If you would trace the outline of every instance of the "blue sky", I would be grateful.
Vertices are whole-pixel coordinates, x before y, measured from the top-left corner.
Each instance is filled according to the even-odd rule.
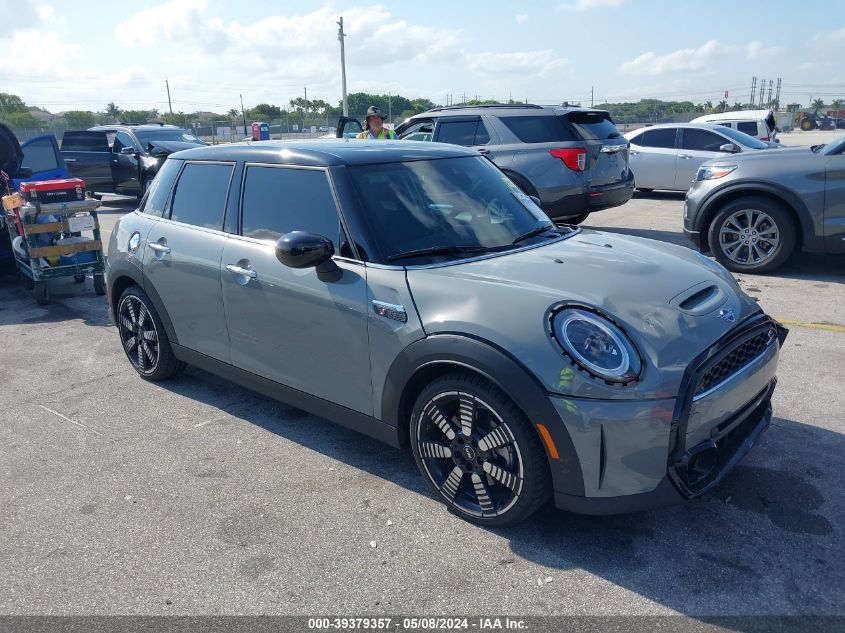
[[[597,101],[635,100],[644,97],[718,102],[728,89],[729,101],[748,100],[751,78],[783,79],[782,101],[809,102],[810,97],[845,98],[845,17],[828,2],[742,1],[712,0],[706,3],[659,0],[554,0],[547,2],[364,2],[340,2],[179,0],[135,2],[0,0],[2,15],[15,15],[0,55],[0,91],[17,93],[27,102],[56,112],[71,109],[102,109],[110,100],[125,108],[167,108],[164,78],[170,81],[174,111],[223,110],[238,106],[241,93],[246,107],[261,102],[285,104],[308,88],[308,96],[336,103],[340,99],[339,52],[334,21],[342,14],[346,20],[348,91],[389,92],[445,102],[447,95],[502,99],[513,98],[541,103],[589,100],[592,86]]]

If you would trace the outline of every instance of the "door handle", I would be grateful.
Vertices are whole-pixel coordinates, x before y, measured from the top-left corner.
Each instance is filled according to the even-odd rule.
[[[226,270],[235,275],[240,275],[245,276],[251,279],[257,279],[257,272],[253,270],[241,267],[233,264],[225,265]]]
[[[171,248],[165,244],[162,244],[158,242],[148,242],[147,245],[150,249],[158,253],[168,254],[171,252]]]
[[[490,152],[490,150],[485,148],[478,148],[477,150],[480,154],[485,155],[489,154]]]
[[[67,163],[76,163],[78,159],[74,158],[66,158],[63,160]]]
[[[678,157],[684,159],[691,159],[692,157],[691,155],[681,154],[679,154]]]

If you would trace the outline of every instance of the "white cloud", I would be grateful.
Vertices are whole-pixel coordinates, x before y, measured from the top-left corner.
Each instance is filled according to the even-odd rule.
[[[526,23],[528,19],[528,15],[526,14],[516,14],[515,17],[515,22],[518,24],[522,24]]]
[[[207,0],[171,0],[162,4],[137,12],[117,25],[115,32],[118,41],[126,45],[135,45],[139,46],[154,45],[161,39],[169,41],[188,33],[199,26],[199,31],[203,31],[203,14],[207,7]]]
[[[770,47],[765,47],[762,42],[756,40],[749,43],[745,46],[745,52],[747,59],[751,60],[758,59],[762,57],[769,57],[775,55],[780,52],[781,48],[776,46]]]
[[[618,67],[619,72],[643,75],[656,75],[672,71],[682,71],[697,70],[703,68],[712,60],[723,53],[725,48],[718,40],[711,40],[696,48],[690,48],[680,49],[671,53],[660,55],[652,51],[646,52],[631,60],[625,62]]]
[[[467,64],[471,72],[481,75],[504,77],[508,76],[526,78],[547,78],[565,69],[569,62],[566,58],[557,57],[554,51],[548,49],[544,50],[515,52],[508,53],[488,52],[466,55]]]
[[[834,30],[817,32],[810,41],[813,46],[817,48],[824,48],[834,46],[838,46],[845,43],[845,28],[842,28]]]
[[[558,5],[558,10],[583,11],[609,7],[616,7],[621,5],[625,0],[572,0],[574,1],[562,3]]]

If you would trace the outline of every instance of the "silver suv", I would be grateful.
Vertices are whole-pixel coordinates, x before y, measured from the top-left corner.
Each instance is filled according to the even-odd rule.
[[[624,512],[704,494],[742,457],[769,424],[777,361],[785,330],[761,312],[724,269],[689,249],[642,239],[553,225],[536,204],[488,161],[471,150],[443,144],[333,141],[238,144],[181,151],[168,158],[137,210],[120,219],[109,244],[109,306],[128,359],[143,378],[163,381],[191,364],[397,447],[409,446],[434,495],[461,517],[487,525],[506,525],[528,516],[551,496],[559,508],[588,513]]]
[[[553,220],[574,224],[582,223],[591,212],[622,205],[632,197],[635,182],[628,167],[628,141],[623,137],[607,111],[566,106],[543,106],[531,104],[492,104],[479,106],[455,106],[436,108],[409,118],[396,128],[398,139],[425,140],[471,147],[492,161],[526,194],[537,198],[544,212]],[[357,119],[341,118],[337,131],[338,138],[347,138],[362,130],[361,124]]]

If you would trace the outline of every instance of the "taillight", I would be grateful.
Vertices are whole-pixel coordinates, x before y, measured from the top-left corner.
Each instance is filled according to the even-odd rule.
[[[569,169],[580,172],[585,170],[586,166],[586,148],[576,147],[578,148],[552,149],[548,151],[551,155],[562,160]]]
[[[769,141],[769,137],[767,136],[763,137],[761,137],[761,140],[765,141]]]

